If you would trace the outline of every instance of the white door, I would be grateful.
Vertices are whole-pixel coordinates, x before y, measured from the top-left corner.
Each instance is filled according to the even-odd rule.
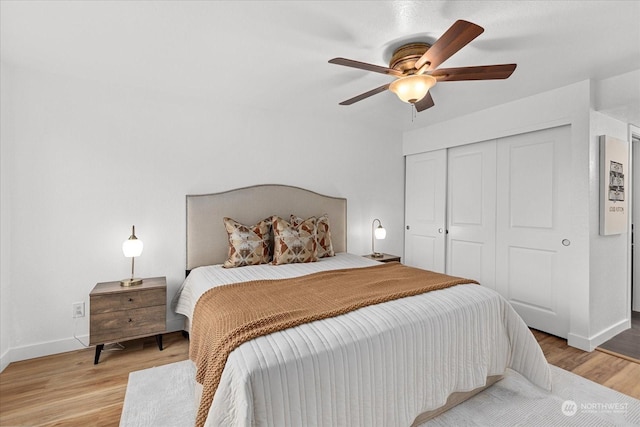
[[[451,148],[448,153],[447,212],[446,273],[450,275],[474,279],[485,286],[495,289],[495,244],[496,222],[496,144],[495,140]]]
[[[444,273],[445,269],[445,232],[446,186],[446,149],[406,156],[405,199],[405,243],[404,260],[406,265]]]
[[[496,247],[496,288],[512,305],[529,326],[566,338],[569,327],[569,307],[566,280],[567,260],[570,255],[569,217],[570,147],[570,126],[565,126],[499,139],[497,147],[497,224]]]

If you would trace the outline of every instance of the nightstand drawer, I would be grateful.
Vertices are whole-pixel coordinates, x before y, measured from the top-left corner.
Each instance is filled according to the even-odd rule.
[[[112,294],[95,295],[91,297],[90,311],[92,315],[117,311],[146,307],[157,306],[166,304],[166,288],[156,288],[147,290],[124,292]]]
[[[99,314],[92,314],[90,322],[90,345],[101,343],[117,341],[123,341],[129,338],[140,336],[157,334],[165,332],[166,326],[166,305],[160,305],[158,306],[148,307]]]

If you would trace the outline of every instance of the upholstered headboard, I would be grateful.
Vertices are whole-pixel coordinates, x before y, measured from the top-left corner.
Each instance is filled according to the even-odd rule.
[[[228,255],[228,238],[223,222],[223,217],[230,217],[243,224],[252,225],[265,218],[276,215],[288,220],[290,215],[294,214],[304,218],[328,214],[330,223],[332,241],[335,252],[345,252],[347,239],[346,231],[347,211],[347,199],[322,195],[311,191],[296,187],[283,185],[257,185],[214,194],[194,195],[186,195],[186,221],[187,225],[186,240],[186,270],[188,271],[200,266],[224,263]]]

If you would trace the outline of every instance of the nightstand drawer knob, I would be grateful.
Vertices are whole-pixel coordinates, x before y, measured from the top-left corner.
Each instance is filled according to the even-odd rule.
[[[130,317],[128,321],[130,324],[132,321],[132,320]]]
[[[133,302],[133,298],[128,298],[129,303],[130,302]]]

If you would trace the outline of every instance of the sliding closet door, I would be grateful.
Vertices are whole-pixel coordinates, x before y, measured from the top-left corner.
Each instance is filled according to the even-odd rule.
[[[405,199],[405,241],[404,264],[443,273],[445,272],[445,215],[446,193],[446,149],[431,152],[412,155],[406,157]]]
[[[518,135],[498,140],[497,151],[497,224],[496,247],[496,289],[508,300],[529,326],[566,338],[569,324],[569,297],[565,280],[570,252],[569,218],[570,198],[569,189],[570,179],[570,128],[566,126]]]
[[[496,222],[496,144],[495,140],[451,148],[448,153],[447,214],[448,232],[446,245],[447,251],[446,260],[447,274],[476,280],[485,286],[495,289],[495,244]]]

